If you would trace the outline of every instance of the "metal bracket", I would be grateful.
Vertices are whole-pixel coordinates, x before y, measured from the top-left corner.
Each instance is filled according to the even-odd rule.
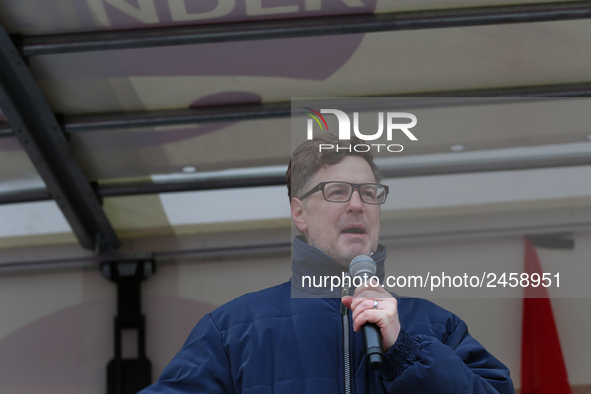
[[[539,235],[528,235],[529,238],[534,246],[547,249],[572,250],[575,248],[573,234],[574,233],[566,232],[564,233],[543,234]]]
[[[107,394],[134,394],[151,384],[151,362],[146,356],[146,348],[145,341],[146,337],[145,316],[141,312],[141,282],[154,275],[156,266],[152,259],[138,259],[101,263],[101,272],[103,277],[117,284],[117,315],[114,319],[114,349],[115,357],[107,364]],[[137,356],[124,359],[123,348],[123,337],[124,331],[132,332],[137,334]]]

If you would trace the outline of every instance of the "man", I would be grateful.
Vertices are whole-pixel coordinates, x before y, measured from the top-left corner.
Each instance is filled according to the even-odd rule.
[[[384,246],[378,244],[380,206],[385,200],[389,189],[379,184],[381,177],[370,152],[349,152],[347,147],[363,142],[355,138],[348,143],[327,134],[301,144],[292,155],[287,175],[292,219],[301,233],[294,241],[292,260],[292,277],[290,282],[236,299],[208,314],[197,325],[180,351],[163,372],[158,382],[142,393],[450,393],[514,393],[508,370],[469,335],[466,325],[456,316],[425,300],[394,297],[380,287],[357,287],[353,297],[341,294],[341,290],[304,286],[302,278],[309,275],[338,276],[347,271],[350,261],[358,255],[371,255],[377,266],[377,275],[383,280],[386,254]],[[367,322],[378,325],[383,338],[384,362],[380,370],[369,370],[360,327]],[[319,149],[319,144],[339,145],[339,151]]]

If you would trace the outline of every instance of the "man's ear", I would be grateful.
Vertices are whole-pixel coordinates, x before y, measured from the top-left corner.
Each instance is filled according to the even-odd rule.
[[[305,207],[302,201],[294,196],[291,201],[291,216],[296,226],[301,232],[305,232],[307,229],[307,223],[306,216]]]

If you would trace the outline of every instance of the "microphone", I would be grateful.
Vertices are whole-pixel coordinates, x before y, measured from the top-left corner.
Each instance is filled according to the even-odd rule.
[[[369,365],[371,369],[377,369],[381,368],[383,361],[383,350],[381,333],[379,327],[374,323],[367,323],[362,326],[363,338]],[[349,271],[352,277],[369,278],[376,275],[377,266],[371,257],[364,255],[359,255],[352,260],[349,267]]]

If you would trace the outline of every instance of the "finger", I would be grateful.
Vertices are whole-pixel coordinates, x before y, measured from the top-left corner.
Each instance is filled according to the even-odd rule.
[[[351,305],[351,309],[353,310],[364,303],[368,304],[370,308],[373,308],[373,300],[384,301],[391,300],[394,298],[388,293],[384,294],[368,290],[366,290],[359,293],[354,298]]]
[[[373,308],[375,299],[366,300],[357,307],[353,311],[352,317],[354,322],[366,311],[372,311],[371,315],[386,319],[391,319],[395,317],[398,319],[397,314],[397,300],[393,298],[389,299],[384,299],[378,300],[376,309]],[[384,312],[382,313],[374,314],[373,311],[380,312]],[[374,320],[369,322],[375,322]]]
[[[354,311],[361,309],[360,312],[366,309],[371,309],[373,308],[374,300],[373,298],[354,298],[351,304],[351,310]]]
[[[365,311],[371,310],[378,311],[383,310],[388,311],[387,315],[393,315],[396,311],[397,307],[395,303],[392,303],[392,300],[384,300],[366,299],[355,308],[351,310],[353,311],[352,318],[354,320],[361,314]]]
[[[341,301],[344,306],[351,310],[352,310],[351,305],[353,301],[354,300],[352,296],[344,296]]]
[[[352,317],[354,321],[361,313],[362,313],[366,310],[375,308],[374,307],[374,299],[357,299],[352,302],[357,302],[357,303],[352,310],[353,312]]]
[[[374,302],[376,299],[372,297],[358,297],[360,298],[354,298],[351,303],[351,310],[356,310],[357,308],[366,309],[370,309],[374,307]],[[367,294],[367,296],[369,296],[372,294]]]
[[[354,328],[355,332],[359,331],[364,324],[369,323],[375,323],[379,327],[383,326],[385,321],[387,317],[384,311],[368,309],[360,313],[353,321]]]

